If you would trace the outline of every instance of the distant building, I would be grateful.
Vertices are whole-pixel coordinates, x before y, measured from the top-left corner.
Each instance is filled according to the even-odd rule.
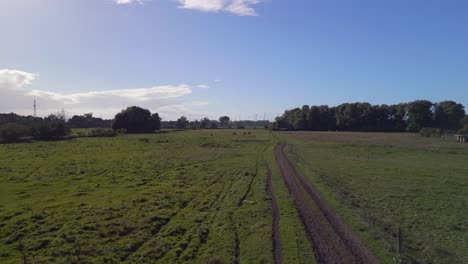
[[[463,134],[465,135],[455,135],[456,139],[457,142],[466,143],[468,143],[468,134]]]

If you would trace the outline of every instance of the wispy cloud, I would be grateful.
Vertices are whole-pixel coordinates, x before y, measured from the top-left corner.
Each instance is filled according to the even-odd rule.
[[[207,12],[218,12],[220,11],[224,8],[225,4],[225,0],[176,0],[180,3],[179,8],[190,9],[202,11]]]
[[[210,88],[211,87],[205,84],[201,84],[196,86],[197,88],[206,89]]]
[[[46,115],[64,109],[71,114],[82,114],[88,112],[92,112],[107,118],[111,118],[122,109],[128,106],[136,105],[150,109],[153,112],[158,112],[167,119],[174,119],[181,115],[194,116],[202,115],[200,111],[193,108],[205,106],[206,102],[201,103],[192,101],[187,96],[193,92],[193,87],[184,84],[180,85],[175,85],[157,86],[146,88],[124,89],[111,89],[99,91],[94,91],[74,93],[59,92],[36,89],[32,89],[34,79],[39,75],[17,70],[0,69],[0,113],[9,112],[15,112],[21,114],[32,114],[32,103],[35,98],[38,104],[39,115]]]
[[[233,14],[239,16],[259,16],[253,6],[262,2],[264,0],[175,0],[180,5],[177,7],[184,9],[196,10],[204,12],[224,12]],[[120,5],[136,3],[143,4],[143,0],[113,0],[115,3]]]
[[[86,102],[92,100],[127,100],[136,102],[140,102],[163,99],[167,99],[179,97],[190,94],[192,91],[191,87],[187,85],[181,85],[177,86],[160,86],[148,88],[127,89],[117,90],[93,91],[82,93],[74,93],[68,94],[49,92],[50,91],[33,90],[26,93],[27,96],[31,96],[63,102],[65,104],[77,104]]]
[[[252,6],[253,5],[261,3],[264,0],[176,0],[180,3],[179,8],[189,9],[207,12],[227,12],[235,15],[242,16],[257,16],[258,14]]]
[[[225,7],[226,11],[236,15],[243,16],[257,16],[258,14],[252,6],[253,5],[258,4],[262,1],[260,0],[233,0],[230,4]]]
[[[136,3],[143,4],[143,0],[112,0],[117,4],[129,4]]]

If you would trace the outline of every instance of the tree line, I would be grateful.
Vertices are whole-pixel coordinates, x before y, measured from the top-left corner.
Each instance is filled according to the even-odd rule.
[[[276,130],[351,131],[384,132],[416,132],[421,131],[430,136],[438,131],[447,131],[468,134],[468,117],[465,112],[463,105],[452,101],[444,101],[436,103],[425,100],[418,100],[413,102],[390,105],[372,105],[368,103],[347,103],[332,107],[326,105],[316,106],[305,105],[301,108],[287,110],[272,124],[267,120],[253,121],[249,120],[239,121],[231,121],[228,116],[222,116],[217,120],[211,120],[206,117],[200,120],[189,121],[185,116],[181,116],[177,121],[168,121],[162,122],[158,114],[136,106],[129,107],[116,114],[114,119],[108,120],[93,117],[92,113],[88,113],[81,116],[76,115],[67,120],[63,112],[50,115],[44,118],[29,116],[21,116],[13,113],[7,114],[0,114],[0,140],[7,141],[16,141],[24,137],[40,140],[47,140],[63,138],[70,134],[70,128],[99,128],[90,132],[89,136],[114,136],[118,133],[151,133],[162,128],[191,129],[239,128],[252,127],[266,127]],[[438,129],[436,132],[428,128]]]
[[[0,114],[0,137],[3,141],[12,142],[24,137],[31,137],[37,140],[51,140],[65,137],[70,133],[70,129],[63,116],[59,114],[52,114],[44,118],[29,116],[22,116],[12,113],[8,114]]]
[[[199,120],[195,120],[189,121],[187,117],[182,116],[175,121],[163,121],[161,125],[162,128],[175,129],[206,129],[229,128],[235,128],[240,129],[248,127],[269,127],[271,121],[265,120],[259,120],[255,121],[251,120],[247,120],[231,121],[230,116],[222,116],[217,120],[213,120],[206,117]]]
[[[435,103],[425,100],[417,100],[412,102],[389,105],[384,104],[380,105],[372,105],[366,102],[362,103],[345,103],[334,107],[330,107],[326,105],[316,106],[312,106],[304,105],[303,107],[286,110],[281,116],[277,117],[272,126],[273,130],[300,130],[323,131],[355,131],[378,132],[418,132],[423,128],[431,127],[454,132],[468,125],[468,118],[465,113],[464,107],[462,104],[452,101],[444,101]]]
[[[152,113],[148,110],[137,106],[130,106],[115,115],[114,119],[109,120],[93,117],[93,113],[87,113],[83,115],[75,115],[67,120],[64,110],[56,114],[52,114],[44,118],[29,116],[21,116],[14,113],[6,114],[0,114],[0,141],[12,142],[24,139],[48,140],[64,138],[70,134],[72,128],[89,128],[93,129],[85,134],[90,137],[109,136],[114,136],[120,133],[151,133],[161,129],[162,123],[158,113]],[[231,127],[232,123],[228,116],[222,116],[217,120],[211,120],[206,117],[200,120],[190,121],[183,116],[176,121],[164,122],[165,128],[190,129],[210,129]]]

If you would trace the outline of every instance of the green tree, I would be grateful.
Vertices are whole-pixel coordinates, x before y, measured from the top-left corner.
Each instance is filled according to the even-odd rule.
[[[200,119],[200,123],[199,127],[203,129],[208,128],[209,128],[209,126],[211,122],[209,118],[206,117],[204,118],[201,120]]]
[[[150,133],[160,129],[161,125],[161,119],[157,113],[153,114],[148,110],[136,106],[132,106],[127,108],[116,115],[112,126],[113,130],[124,129],[129,133]]]
[[[462,126],[467,125],[468,125],[468,115],[464,115],[466,116],[461,120],[461,124]]]
[[[433,112],[432,111],[433,103],[429,101],[425,100],[417,100],[408,104],[407,108],[408,120],[408,131],[413,132],[417,132],[423,128],[423,127],[427,127],[431,125],[432,121]]]
[[[230,121],[230,117],[228,116],[221,116],[219,119],[221,127],[225,128],[226,127],[228,126]]]
[[[464,106],[453,101],[444,101],[436,104],[435,105],[434,118],[435,126],[447,130],[456,130],[460,128],[462,124],[460,124],[460,120],[465,116]]]
[[[320,108],[317,106],[311,106],[308,113],[307,114],[307,121],[308,125],[307,125],[310,130],[315,131],[322,130],[322,124]]]
[[[407,113],[406,108],[407,110],[407,104],[403,103],[395,105],[391,105],[389,108],[389,119],[391,123],[389,130],[385,131],[401,132],[405,131],[407,127]]]
[[[189,123],[188,119],[186,118],[188,117],[182,116],[177,120],[176,127],[179,129],[186,129]]]
[[[161,119],[158,113],[155,113],[151,115],[150,122],[150,128],[151,132],[162,129],[161,128]]]
[[[293,125],[295,130],[307,130],[308,128],[307,116],[310,110],[309,106],[308,105],[304,105],[302,108],[295,111]]]

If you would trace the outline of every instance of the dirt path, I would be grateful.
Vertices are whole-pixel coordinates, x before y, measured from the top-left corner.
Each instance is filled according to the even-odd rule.
[[[273,212],[273,216],[272,237],[273,244],[274,264],[282,264],[283,262],[282,253],[282,249],[280,235],[280,231],[279,220],[280,216],[279,212],[279,208],[277,204],[273,189],[271,175],[271,170],[267,165],[267,192],[270,198]]]
[[[352,231],[350,227],[342,221],[339,217],[318,194],[310,183],[295,168],[284,152],[286,145],[281,144],[275,147],[275,157],[280,168],[287,187],[295,203],[298,212],[305,227],[306,234],[311,242],[316,260],[319,264],[338,263],[363,263],[367,264],[380,263],[377,259]]]

